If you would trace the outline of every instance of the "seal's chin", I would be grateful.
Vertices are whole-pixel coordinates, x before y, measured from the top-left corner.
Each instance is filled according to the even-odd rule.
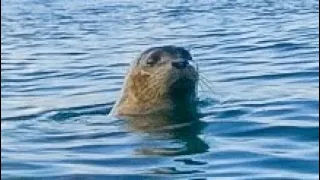
[[[172,84],[169,88],[169,90],[171,97],[176,98],[190,97],[190,93],[191,94],[195,93],[196,81],[193,81],[195,80],[188,78],[184,77],[175,81]]]

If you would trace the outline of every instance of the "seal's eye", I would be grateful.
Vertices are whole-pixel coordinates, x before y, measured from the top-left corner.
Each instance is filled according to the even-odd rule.
[[[147,59],[147,64],[151,66],[155,64],[161,60],[160,54],[154,54]]]

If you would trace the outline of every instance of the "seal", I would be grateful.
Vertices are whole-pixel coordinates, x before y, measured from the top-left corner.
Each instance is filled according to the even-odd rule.
[[[116,102],[109,115],[126,120],[127,128],[131,131],[142,133],[148,133],[148,136],[153,136],[157,139],[168,140],[174,140],[178,142],[182,142],[180,148],[175,147],[153,146],[138,147],[135,151],[137,154],[170,156],[175,155],[187,155],[206,152],[210,146],[198,136],[202,130],[206,123],[199,121],[196,105],[197,91],[197,85],[199,76],[197,68],[190,53],[185,49],[181,47],[171,46],[163,46],[159,47],[153,47],[144,51],[132,62],[126,75],[119,99]]]
[[[197,68],[192,64],[195,64],[190,53],[185,48],[174,46],[163,46],[159,47],[152,47],[142,52],[131,64],[125,78],[124,84],[121,91],[121,95],[111,111],[110,115],[118,117],[126,117],[144,115],[169,114],[187,117],[194,116],[196,113],[196,89],[198,81],[198,73]]]

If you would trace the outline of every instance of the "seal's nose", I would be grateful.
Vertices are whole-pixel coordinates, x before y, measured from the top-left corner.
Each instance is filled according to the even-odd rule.
[[[172,62],[172,66],[173,66],[179,69],[185,68],[188,64],[188,61],[187,60],[179,59],[177,60],[176,60]]]

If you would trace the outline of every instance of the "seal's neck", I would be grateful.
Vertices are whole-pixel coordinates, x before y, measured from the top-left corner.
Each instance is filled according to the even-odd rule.
[[[113,115],[120,116],[137,115],[156,114],[160,113],[167,114],[174,114],[178,116],[192,116],[196,114],[196,103],[195,92],[180,93],[160,96],[154,96],[153,98],[149,98],[139,99],[140,96],[136,96],[129,91],[124,90],[123,96],[116,104],[112,113]],[[143,95],[141,93],[141,98]]]

